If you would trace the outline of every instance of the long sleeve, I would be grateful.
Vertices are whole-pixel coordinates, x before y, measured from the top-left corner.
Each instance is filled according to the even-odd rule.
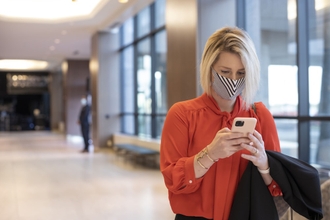
[[[194,162],[194,155],[190,156],[187,155],[188,141],[188,122],[184,113],[178,105],[174,105],[169,111],[163,128],[163,134],[161,142],[160,154],[161,166],[161,170],[163,174],[166,186],[169,190],[175,194],[184,193],[190,193],[195,191],[199,187],[200,183],[203,178],[196,179],[195,176],[193,164]]]

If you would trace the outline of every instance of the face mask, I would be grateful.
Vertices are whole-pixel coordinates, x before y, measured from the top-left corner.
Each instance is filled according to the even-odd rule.
[[[219,74],[214,70],[212,68],[213,80],[212,87],[216,93],[224,99],[229,100],[237,99],[236,98],[243,90],[245,86],[245,77],[242,78],[237,80],[233,80],[229,78],[223,76]]]
[[[82,105],[86,105],[87,104],[87,100],[83,98],[82,100],[81,98],[81,103]]]

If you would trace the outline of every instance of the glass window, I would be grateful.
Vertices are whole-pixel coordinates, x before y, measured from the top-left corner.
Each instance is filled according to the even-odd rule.
[[[122,125],[121,123],[122,128],[122,132],[126,134],[135,135],[135,124],[134,115],[124,115],[122,118]]]
[[[138,13],[137,18],[137,36],[138,38],[143,36],[149,33],[151,29],[150,24],[150,7],[145,8],[145,9]]]
[[[267,106],[273,115],[297,115],[298,94],[297,79],[297,66],[296,58],[297,54],[296,35],[296,4],[295,0],[272,1],[270,0],[252,0],[246,2],[246,30],[250,35],[255,45],[260,62],[260,67],[261,79],[259,91],[255,100],[261,101]]]
[[[135,87],[134,80],[134,53],[133,46],[128,46],[130,47],[125,48],[121,54],[122,66],[122,84],[123,86],[121,87],[122,91],[122,97],[123,97],[121,105],[122,105],[122,109],[124,113],[134,114]],[[129,120],[130,117],[128,117],[123,119],[123,132],[131,133],[133,128],[133,133],[134,131],[134,119],[131,123]]]
[[[157,116],[156,119],[156,138],[160,139],[161,137],[162,130],[164,123],[166,117],[164,116]]]
[[[151,137],[151,116],[147,115],[141,115],[141,113],[138,117],[138,135],[142,137],[149,138]]]
[[[268,98],[268,102],[269,108],[273,115],[297,116],[298,95],[297,74],[297,70],[298,70],[297,66],[285,65],[268,65],[268,91],[269,95]]]
[[[167,95],[166,90],[167,92],[166,83],[166,54],[167,56],[166,31],[164,30],[155,35],[155,51],[156,51],[154,60],[155,64],[155,71],[154,75],[155,85],[155,94],[156,110],[155,108],[156,114],[160,113],[164,114],[164,116],[157,116],[156,119],[156,137],[159,138],[161,137],[161,133],[163,126],[165,118],[165,115],[167,112]]]
[[[151,66],[150,43],[150,38],[140,41],[137,45],[137,101],[138,113],[147,114],[152,114],[151,83]],[[145,128],[152,125],[145,124],[149,119],[145,117],[139,117],[139,134],[150,135],[152,134],[148,133],[143,133],[150,130]]]
[[[165,10],[166,4],[165,0],[156,0],[155,3],[155,28],[158,28],[164,25],[165,25]]]
[[[121,86],[123,91],[121,95],[122,101],[121,109],[122,113],[122,118],[121,122],[122,128],[122,132],[150,138],[160,138],[161,133],[165,117],[167,112],[166,63],[167,46],[166,43],[165,17],[165,0],[158,0],[141,11],[134,17],[126,21],[121,28],[120,36],[121,42]],[[156,26],[158,32],[151,32]]]
[[[295,0],[274,1],[268,0],[253,0],[246,1],[247,21],[246,29],[255,44],[260,62],[261,81],[259,90],[257,94],[256,101],[262,101],[269,109],[274,116],[297,116],[298,99],[297,74],[297,68],[296,58],[297,54],[296,37],[296,4]],[[276,123],[281,144],[282,151],[288,155],[298,157],[297,128],[297,120],[277,119]]]
[[[323,70],[322,66],[309,66],[309,72],[308,70],[309,76],[309,95],[310,111],[310,115],[312,116],[321,115],[325,115],[327,111],[323,112],[322,111],[322,106],[324,105],[320,105],[321,92],[322,82],[322,74]]]
[[[155,90],[156,112],[158,113],[166,113],[167,111],[167,101],[166,90],[167,92],[166,85],[166,64],[167,46],[166,41],[166,32],[165,30],[160,32],[155,35],[155,51],[156,51],[154,60],[155,64],[154,81],[155,79]]]
[[[330,99],[329,87],[330,81],[330,67],[329,63],[330,57],[330,50],[329,52],[330,44],[330,34],[329,30],[330,26],[330,20],[328,19],[330,11],[330,2],[327,0],[315,0],[314,5],[309,10],[310,15],[309,18],[309,58],[310,62],[309,73],[309,88],[310,115],[329,116],[330,114],[330,105],[328,104]]]
[[[298,139],[297,120],[287,119],[276,119],[275,121],[278,132],[278,135],[280,140],[281,152],[284,154],[289,155],[293,157],[298,158],[298,142],[297,144]]]
[[[131,18],[124,22],[124,23],[122,27],[122,46],[124,46],[129,44],[133,42],[134,36],[134,25],[133,18]]]
[[[310,154],[310,158],[311,156],[310,162],[313,163],[319,164],[328,167],[330,167],[330,140],[329,135],[330,121],[312,121],[311,124],[311,130],[310,137],[311,135]]]
[[[310,63],[309,70],[309,99],[310,107],[309,112],[311,116],[330,116],[330,94],[329,90],[330,80],[330,66],[329,62],[330,58],[330,22],[329,18],[330,12],[330,2],[327,0],[315,0],[313,5],[309,8],[309,46],[309,59]],[[311,139],[310,150],[310,161],[319,164],[330,167],[330,122],[325,120],[323,121],[312,121],[310,128]]]

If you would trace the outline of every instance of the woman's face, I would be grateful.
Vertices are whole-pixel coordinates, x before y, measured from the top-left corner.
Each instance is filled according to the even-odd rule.
[[[218,74],[231,79],[233,80],[237,80],[244,77],[245,75],[245,69],[241,61],[241,59],[239,55],[235,53],[227,52],[221,52],[219,56],[219,59],[214,63],[213,68]]]

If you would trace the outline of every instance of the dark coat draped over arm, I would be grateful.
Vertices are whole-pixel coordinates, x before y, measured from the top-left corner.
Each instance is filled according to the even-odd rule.
[[[323,219],[322,209],[322,205],[319,175],[316,169],[310,165],[300,160],[278,152],[272,151],[266,151],[268,158],[270,169],[270,174],[273,178],[280,186],[283,194],[283,198],[289,205],[295,211],[308,219]],[[278,216],[275,204],[273,198],[263,180],[256,167],[250,162],[247,167],[242,177],[237,189],[231,211],[229,220],[270,220],[274,219],[278,220]]]

